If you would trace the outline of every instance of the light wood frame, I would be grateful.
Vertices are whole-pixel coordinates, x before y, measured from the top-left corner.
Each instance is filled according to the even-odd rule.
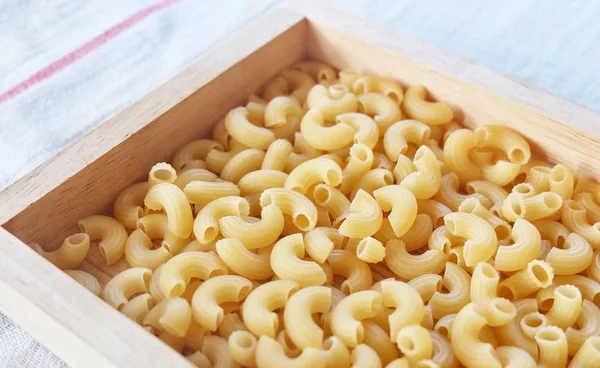
[[[553,161],[559,161],[595,179],[600,179],[600,114],[593,112],[407,37],[368,25],[363,20],[311,2],[292,1],[266,15],[263,19],[115,117],[109,120],[0,193],[0,302],[0,309],[73,367],[168,367],[189,366],[186,360],[76,283],[25,245],[32,242],[52,245],[72,232],[78,219],[87,215],[110,212],[113,199],[120,190],[144,178],[153,163],[169,159],[177,148],[192,138],[207,135],[213,123],[284,68],[302,59],[319,59],[339,68],[349,67],[394,78],[404,85],[423,84],[438,98],[449,103],[467,126],[495,123],[509,125],[527,137],[538,154]],[[123,268],[123,264],[107,267],[97,253],[91,252],[82,268],[93,273],[103,282]],[[383,272],[379,277],[392,276]]]

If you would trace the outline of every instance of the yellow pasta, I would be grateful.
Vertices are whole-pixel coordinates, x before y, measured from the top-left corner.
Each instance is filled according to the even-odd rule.
[[[261,212],[261,219],[256,222],[252,222],[248,219],[244,219],[238,216],[229,216],[221,217],[218,221],[220,231],[224,237],[238,239],[247,249],[254,249],[264,247],[273,243],[278,239],[284,227],[284,217],[280,209],[275,204],[271,204],[264,207]]]
[[[149,281],[152,275],[152,271],[146,268],[138,267],[124,270],[111,279],[104,287],[102,294],[102,298],[109,304],[117,310],[121,310],[131,297],[139,293],[144,293],[148,292]]]
[[[328,258],[328,262],[334,275],[339,275],[345,278],[341,285],[340,289],[347,295],[363,290],[368,289],[372,284],[372,273],[367,263],[358,258],[356,254],[347,250],[340,250],[334,249],[330,254]]]
[[[185,337],[186,335],[192,320],[192,314],[191,307],[185,299],[181,298],[170,298],[164,300],[155,306],[144,318],[142,324],[144,326],[150,326],[159,331],[166,331],[175,336],[180,337]]]
[[[318,227],[306,233],[304,239],[306,252],[310,255],[312,259],[321,264],[325,262],[333,250],[334,249],[341,249],[344,238],[336,229],[327,227]]]
[[[65,270],[64,272],[74,280],[81,285],[96,295],[100,295],[101,291],[101,286],[97,278],[90,274],[84,271],[76,270]]]
[[[535,339],[539,350],[539,362],[546,367],[566,367],[568,359],[568,350],[567,339],[564,332],[559,328],[555,326],[547,326],[538,330],[535,335]]]
[[[113,212],[115,219],[125,226],[127,228],[132,229],[136,228],[136,221],[145,215],[144,208],[144,201],[148,188],[147,182],[142,182],[130,186],[121,192],[119,194],[116,198],[113,205]]]
[[[289,357],[282,346],[275,340],[267,336],[260,336],[256,349],[256,358],[257,366],[263,368],[279,368],[283,367],[296,368],[312,367],[313,368],[325,368],[325,360],[322,358],[320,349],[310,348],[304,349],[301,354],[293,358]]]
[[[464,365],[471,367],[496,367],[501,368],[502,366],[496,353],[492,345],[480,339],[480,332],[483,327],[487,325],[487,320],[478,312],[475,304],[471,303],[462,309],[455,318],[452,324],[451,340],[453,349],[457,359]]]
[[[554,277],[553,271],[549,264],[543,261],[533,260],[526,265],[528,266],[509,277],[499,283],[498,294],[509,299],[514,300],[522,298],[540,289],[545,288],[551,285]]]
[[[402,120],[392,125],[386,130],[383,141],[385,152],[389,159],[395,162],[401,154],[405,154],[408,148],[409,143],[419,146],[423,145],[429,138],[431,132],[429,127],[427,125],[415,120]]]
[[[246,331],[235,331],[229,336],[228,341],[229,352],[234,360],[239,364],[245,367],[253,368],[256,367],[256,359],[257,337]]]
[[[581,348],[585,342],[585,340],[592,336],[598,336],[600,333],[600,310],[595,304],[588,300],[584,300],[582,306],[580,314],[574,326],[567,328],[565,332],[568,344],[568,348],[569,356],[574,356]]]
[[[486,125],[475,130],[479,141],[479,146],[484,147],[495,147],[505,152],[511,162],[521,165],[527,164],[531,156],[529,144],[527,142],[520,134],[505,126],[493,125]]]
[[[492,202],[492,206],[490,208],[491,213],[497,216],[501,216],[501,210],[502,204],[508,195],[507,191],[498,185],[488,181],[481,180],[469,181],[465,186],[467,194],[473,194],[475,193],[483,196],[487,198]]]
[[[318,110],[322,115],[325,120],[334,121],[337,115],[350,112],[356,112],[358,108],[358,102],[355,95],[348,91],[348,88],[341,84],[333,84],[328,88],[322,85],[316,85],[311,88],[307,97],[307,104],[309,108]]]
[[[160,277],[158,281],[160,292],[166,298],[176,297],[183,294],[192,278],[198,278],[204,280],[221,275],[226,275],[228,272],[228,268],[217,255],[211,252],[201,252],[196,251],[182,253],[172,258],[163,265],[160,271]]]
[[[245,244],[236,239],[230,238],[220,240],[216,242],[216,252],[224,263],[234,272],[239,275],[252,280],[264,280],[270,278],[273,274],[270,263],[271,248],[263,252],[255,253],[245,247]]]
[[[448,229],[453,235],[464,237],[468,239],[465,243],[463,252],[465,260],[467,266],[473,266],[480,262],[485,262],[493,256],[497,248],[497,239],[493,227],[486,221],[474,215],[465,213],[452,213],[444,216],[444,222]]]
[[[356,251],[357,257],[362,260],[369,263],[377,263],[383,261],[386,253],[386,249],[381,242],[371,237],[364,238],[358,243]]]
[[[326,126],[323,115],[319,109],[311,109],[303,116],[300,128],[301,134],[308,144],[317,149],[324,150],[333,150],[340,149],[352,143],[354,139],[355,131],[351,126],[344,124],[338,124],[331,126]]]
[[[402,328],[398,333],[395,340],[399,349],[407,359],[411,365],[413,365],[422,360],[429,359],[433,356],[433,343],[429,331],[421,326],[417,325],[409,325]]]
[[[288,158],[293,151],[293,146],[288,140],[284,139],[278,139],[271,143],[266,151],[265,156],[262,162],[261,169],[264,170],[271,170],[280,171],[284,170]]]
[[[470,150],[476,147],[477,143],[477,136],[475,132],[467,129],[460,129],[450,134],[444,145],[444,162],[446,167],[457,176],[458,179],[463,183],[482,179],[482,174],[481,170],[471,159],[469,155]]]
[[[316,313],[324,313],[328,311],[331,305],[331,288],[320,286],[310,286],[302,289],[293,294],[288,300],[284,312],[284,317],[286,333],[295,345],[301,349],[309,347],[317,348],[321,349],[324,335],[322,328],[313,321],[312,315]]]
[[[443,218],[446,214],[453,212],[448,207],[441,203],[434,200],[428,199],[424,199],[422,200],[417,200],[417,212],[420,214],[424,214],[428,216],[432,222],[434,227],[437,228],[444,225]]]
[[[444,293],[440,291],[435,292],[429,301],[428,305],[431,309],[433,318],[438,320],[446,314],[451,313],[457,313],[466,305],[471,301],[470,294],[470,288],[471,278],[469,274],[457,265],[448,262],[445,267],[442,284],[448,292]]]
[[[416,171],[407,175],[400,183],[400,185],[408,189],[414,194],[417,199],[427,199],[433,197],[440,187],[441,181],[441,171],[439,162],[432,150],[426,146],[419,147],[414,156],[413,161]]]
[[[576,233],[571,233],[567,238],[562,248],[552,248],[544,260],[552,267],[555,275],[571,275],[582,272],[592,263],[593,251],[589,243],[583,237]]]
[[[586,239],[593,248],[596,249],[600,247],[600,223],[590,224],[587,219],[587,211],[582,205],[575,201],[571,200],[566,200],[562,209],[562,213],[561,215],[562,223],[570,230],[577,233]]]
[[[386,252],[385,263],[391,271],[402,279],[406,280],[410,280],[420,275],[428,273],[436,274],[442,271],[445,267],[448,258],[446,254],[439,250],[434,249],[430,249],[421,254],[412,254],[407,251],[405,243],[400,240],[389,240],[386,245]]]
[[[172,233],[169,229],[167,216],[163,214],[158,213],[156,214],[150,214],[143,217],[138,220],[136,225],[138,229],[145,233],[150,239],[162,239],[161,246],[165,249],[172,255],[178,254],[190,243],[189,238],[181,238]]]
[[[382,365],[386,365],[399,357],[397,350],[397,348],[391,340],[387,332],[375,323],[367,320],[368,321],[363,321],[364,333],[364,337],[363,344],[364,344],[372,348],[377,354],[381,360]]]
[[[210,336],[206,336],[202,347],[202,352],[209,360],[212,364],[213,367],[238,367],[231,353],[230,352],[227,340],[221,337],[212,335]]]
[[[336,123],[350,126],[354,130],[353,143],[356,144],[363,144],[371,149],[375,147],[379,138],[379,130],[374,120],[367,115],[359,113],[345,113],[337,116],[336,119]]]
[[[177,175],[176,171],[170,164],[166,163],[156,163],[151,169],[149,173],[148,184],[148,189],[159,183],[174,183],[176,179]]]
[[[517,347],[511,346],[501,346],[496,349],[496,352],[501,363],[503,367],[508,368],[533,368],[537,367],[536,361],[525,351]]]
[[[145,267],[154,270],[159,266],[169,260],[172,256],[170,252],[164,247],[160,247],[156,249],[152,249],[153,245],[151,238],[146,235],[143,230],[137,229],[131,233],[127,240],[125,250],[125,256],[128,264],[132,267]],[[152,217],[157,215],[148,215]]]
[[[383,136],[390,126],[402,118],[402,114],[399,106],[393,99],[383,94],[377,93],[365,93],[358,96],[358,112],[363,113],[372,117],[376,124],[379,132],[379,136]]]
[[[155,210],[164,209],[167,216],[169,229],[172,233],[181,238],[186,238],[190,236],[192,232],[193,222],[193,215],[189,204],[187,198],[182,190],[174,184],[168,183],[159,183],[152,187],[148,192],[144,200],[145,205],[150,209]]]
[[[450,173],[443,176],[440,183],[440,189],[433,198],[435,200],[442,203],[453,211],[457,211],[461,203],[468,198],[474,197],[478,199],[484,207],[489,208],[491,207],[492,203],[488,198],[477,193],[469,194],[464,194],[459,191],[459,179],[455,173]]]
[[[378,189],[373,192],[374,197],[381,210],[386,212],[390,211],[387,218],[396,236],[400,237],[406,234],[412,226],[417,216],[417,202],[413,192],[398,185],[390,185]]]
[[[393,308],[393,312],[388,316],[388,320],[390,331],[390,337],[392,341],[396,341],[396,337],[399,331],[404,327],[410,325],[417,325],[421,323],[425,314],[423,301],[417,291],[408,284],[391,279],[381,281],[381,293],[383,306],[389,308]]]
[[[114,264],[124,255],[127,238],[127,233],[123,225],[114,219],[106,216],[93,215],[83,218],[78,221],[78,227],[82,233],[86,233],[91,241],[99,240],[99,247],[101,255],[108,265]]]
[[[377,168],[379,169],[373,169],[362,175],[359,179],[354,186],[351,193],[350,198],[354,198],[358,192],[358,191],[362,190],[370,194],[375,190],[384,186],[393,184],[394,178],[392,174],[389,170],[385,169]]]
[[[373,154],[370,148],[362,144],[354,144],[350,149],[348,160],[342,172],[342,180],[340,190],[345,194],[350,193],[354,184],[357,179],[370,170],[373,164]]]
[[[275,140],[275,135],[273,132],[266,128],[253,125],[248,119],[248,109],[245,107],[237,107],[230,111],[225,118],[225,126],[228,132],[235,140],[248,147],[266,150],[271,143]]]
[[[202,208],[196,217],[193,223],[193,231],[195,236],[198,241],[205,244],[214,240],[220,231],[219,220],[224,217],[229,216],[236,216],[244,218],[248,216],[249,212],[249,203],[243,198],[235,196],[229,196],[217,199],[211,202]]]
[[[335,187],[339,185],[342,181],[342,170],[334,161],[327,159],[317,158],[315,159],[309,160],[299,165],[290,173],[285,182],[284,187],[287,189],[297,191],[303,194],[307,193],[311,187],[317,184],[322,183]]]
[[[317,220],[317,211],[315,205],[307,198],[303,195],[295,191],[281,188],[271,188],[262,192],[260,199],[260,203],[263,208],[271,204],[275,204],[281,211],[285,215],[291,216],[295,227],[302,231],[309,231],[315,227]]]
[[[352,368],[357,368],[361,367],[370,368],[381,368],[382,366],[381,360],[374,349],[369,346],[365,344],[360,344],[354,348],[352,352],[351,357]]]
[[[380,293],[372,290],[364,290],[353,293],[345,298],[337,304],[332,313],[331,326],[332,330],[348,347],[353,348],[362,343],[364,339],[364,327],[361,320],[372,318],[376,315],[382,304],[382,297]]]
[[[434,102],[427,99],[428,93],[425,87],[417,85],[409,87],[406,91],[402,107],[403,109],[411,118],[422,121],[430,125],[437,125],[449,123],[453,118],[453,113],[449,106],[442,102]]]
[[[364,76],[356,75],[357,78],[351,84],[353,93],[359,95],[370,92],[379,93],[385,95],[394,100],[397,104],[401,104],[403,100],[403,91],[399,84],[390,79],[377,76]],[[342,71],[340,74],[340,80],[342,80]]]
[[[541,249],[541,237],[539,232],[535,226],[526,220],[519,218],[514,224],[511,233],[511,237],[514,243],[509,245],[503,245],[499,246],[494,261],[494,267],[498,270],[504,272],[518,271],[526,267],[529,262],[535,260]]]
[[[407,283],[416,290],[419,294],[424,302],[428,302],[435,293],[442,291],[442,276],[435,274],[424,274],[414,278]]]
[[[529,221],[532,221],[550,217],[560,211],[563,204],[563,200],[561,196],[552,192],[544,192],[528,197],[522,196],[515,193],[512,193],[508,195],[502,206],[502,214],[504,218],[510,221],[516,221],[517,218],[523,218]]]
[[[183,146],[176,152],[171,161],[173,168],[179,172],[187,170],[190,166],[195,166],[199,162],[203,162],[208,154],[212,149],[223,151],[224,149],[223,145],[215,140],[207,139],[198,139],[200,140],[195,140],[188,143]]]
[[[295,281],[302,287],[314,285],[314,286],[323,285],[326,281],[326,275],[322,268],[314,261],[308,261],[303,259],[305,254],[305,247],[302,234],[293,234],[279,240],[275,245],[272,251],[270,259],[270,264],[273,271],[281,280],[291,280]]]
[[[592,336],[587,338],[585,342],[578,351],[575,355],[571,361],[570,366],[573,367],[592,368],[600,365],[600,336]]]
[[[458,363],[454,355],[450,341],[445,337],[439,333],[435,331],[429,331],[430,335],[433,345],[433,355],[430,359],[443,368],[454,368],[458,366]]]
[[[472,302],[477,302],[483,299],[491,299],[497,297],[497,290],[500,277],[497,270],[491,265],[484,262],[476,264],[472,275],[470,287],[470,297]]]
[[[473,214],[487,221],[494,229],[498,241],[502,241],[509,240],[512,231],[511,227],[507,222],[495,215],[489,210],[483,206],[477,198],[467,198],[459,205],[458,211]],[[537,232],[536,228],[532,226],[533,230]]]
[[[361,238],[373,235],[381,226],[383,216],[381,208],[375,199],[365,191],[361,189],[353,200],[349,208],[349,214],[345,220],[342,223],[339,229],[340,234],[352,238]]]
[[[53,251],[46,251],[38,244],[31,244],[30,246],[47,260],[62,270],[69,270],[78,267],[85,258],[88,252],[90,243],[90,238],[88,234],[84,233],[79,233],[67,237],[65,239],[60,247]]]

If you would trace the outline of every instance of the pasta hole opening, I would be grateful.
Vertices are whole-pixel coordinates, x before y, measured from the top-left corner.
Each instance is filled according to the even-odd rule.
[[[350,287],[346,281],[344,281],[341,286],[341,288],[342,292],[346,295],[348,295],[352,294],[352,290],[351,285]]]
[[[509,154],[509,157],[510,161],[518,164],[521,165],[525,164],[527,162],[528,158],[524,151],[520,149],[516,148],[517,149],[513,149]]]
[[[539,313],[532,313],[523,317],[523,323],[528,326],[532,328],[542,327],[540,326],[544,325],[544,322]]]
[[[385,95],[392,99],[397,103],[401,103],[402,101],[402,97],[398,92],[394,91],[389,91],[385,93]]]
[[[514,293],[510,288],[505,285],[499,285],[498,288],[498,296],[504,298],[511,300],[513,300],[515,296]]]
[[[548,299],[541,301],[538,302],[538,307],[540,311],[545,312],[549,311],[552,307],[554,303],[554,299],[550,298],[551,299]]]
[[[369,159],[369,155],[366,147],[365,147],[361,146],[353,146],[351,150],[351,155],[355,157],[358,161],[364,162],[368,160]]]
[[[255,343],[253,339],[251,338],[249,333],[245,333],[241,332],[242,333],[235,333],[234,338],[234,342],[239,346],[244,349],[249,349],[253,347]]]
[[[556,292],[568,299],[577,299],[579,292],[578,294],[579,289],[572,285],[561,285],[555,289],[555,293]]]
[[[298,214],[294,216],[294,220],[293,221],[297,228],[303,231],[308,231],[310,226],[310,221],[307,215],[303,214]]]
[[[160,181],[168,182],[170,181],[174,181],[174,177],[173,172],[167,169],[158,169],[153,172],[153,174],[154,178]]]
[[[600,293],[598,293],[593,296],[592,301],[596,306],[600,307]]]
[[[213,227],[209,227],[205,229],[204,234],[204,240],[209,240],[209,241],[213,239],[218,235],[218,230]]]
[[[87,234],[83,233],[80,233],[69,236],[66,240],[66,242],[71,245],[79,245],[85,242],[89,242],[89,237]]]
[[[498,239],[499,240],[507,240],[510,236],[510,228],[508,224],[500,224],[495,227],[495,232]]]
[[[313,191],[313,195],[317,204],[322,205],[326,204],[330,199],[330,191],[326,187],[318,185]]]
[[[481,269],[483,274],[486,278],[493,279],[498,279],[499,277],[497,272],[495,269],[491,264],[487,263],[482,263]]]
[[[532,195],[534,193],[534,189],[532,185],[527,183],[522,183],[515,185],[512,190],[515,193],[526,196]]]
[[[414,351],[416,347],[416,346],[412,338],[408,336],[399,336],[397,340],[397,344],[400,349],[404,354],[408,354]]]
[[[515,198],[512,198],[514,199],[510,201],[510,205],[511,209],[515,215],[516,216],[521,218],[524,214],[525,210],[524,205],[522,202]]]
[[[553,168],[550,173],[550,179],[555,182],[561,182],[565,180],[566,179],[566,175],[565,168],[561,167],[562,166],[558,166],[554,168]]]
[[[556,342],[560,341],[561,336],[559,332],[558,333],[558,328],[546,328],[539,330],[535,335],[536,339],[543,340],[551,342]]]
[[[449,330],[447,326],[439,326],[437,332],[441,334],[443,336],[447,338],[449,338]]]
[[[458,264],[459,261],[458,256],[456,253],[450,253],[448,256],[448,261],[455,264]]]
[[[393,184],[394,178],[391,172],[388,171],[384,174],[383,179],[386,185],[390,185]]]
[[[250,286],[244,286],[239,289],[237,297],[238,300],[244,299],[250,292],[252,289],[252,287]]]
[[[558,208],[560,208],[562,204],[562,200],[560,196],[556,194],[551,194],[549,193],[543,197],[543,200],[547,207],[549,208],[558,210]]]
[[[174,285],[170,291],[168,296],[166,297],[176,297],[181,295],[185,292],[186,286],[186,285],[182,283],[178,283]]]
[[[557,247],[561,248],[562,250],[564,247],[566,242],[566,238],[562,235],[558,235],[557,238],[556,243],[557,241]]]
[[[347,87],[345,85],[341,84],[334,84],[329,87],[329,94],[331,98],[336,99],[340,99],[346,94],[349,92]]]
[[[327,184],[334,186],[336,186],[340,184],[342,180],[341,175],[337,172],[333,170],[329,170],[326,175],[327,180]]]
[[[546,268],[539,264],[534,264],[530,266],[530,271],[535,278],[539,284],[540,286],[545,287],[549,286],[552,281],[552,280],[551,276]]]

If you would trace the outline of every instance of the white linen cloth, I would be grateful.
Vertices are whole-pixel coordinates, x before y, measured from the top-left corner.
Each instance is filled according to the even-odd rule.
[[[83,135],[183,70],[233,33],[239,31],[281,0],[217,1],[182,0],[165,5],[60,70],[0,104],[0,189],[8,185]],[[325,2],[384,26],[426,41],[443,49],[592,109],[600,110],[600,74],[597,66],[600,59],[600,1],[508,0],[498,2],[475,0],[330,0]],[[0,96],[130,16],[162,1],[158,0],[0,0]],[[0,367],[67,367],[61,361],[0,313]]]

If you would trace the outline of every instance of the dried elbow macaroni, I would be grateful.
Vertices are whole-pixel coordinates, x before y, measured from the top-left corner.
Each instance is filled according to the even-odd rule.
[[[92,216],[79,220],[80,232],[67,237],[59,248],[49,251],[36,244],[35,250],[74,279],[200,367],[459,367],[600,367],[600,186],[562,166],[531,159],[529,143],[518,133],[502,125],[483,125],[472,131],[458,125],[448,104],[434,100],[424,86],[403,87],[391,79],[345,70],[338,72],[324,63],[307,61],[282,72],[244,105],[231,110],[213,129],[212,137],[187,143],[177,152],[170,163],[158,163],[149,171],[148,180],[127,188],[115,199],[113,216]],[[102,284],[85,267],[89,249],[97,250],[107,265],[118,264],[121,271]]]

